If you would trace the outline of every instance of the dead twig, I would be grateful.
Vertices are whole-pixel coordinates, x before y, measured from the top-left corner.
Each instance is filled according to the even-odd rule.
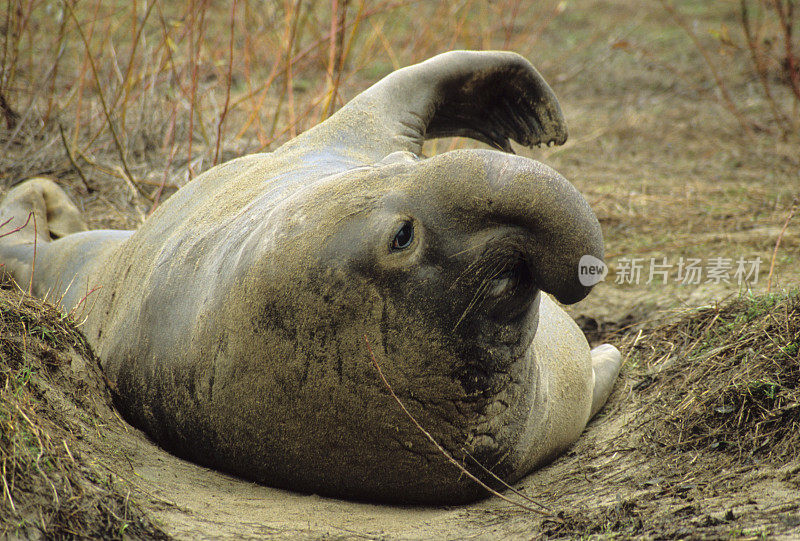
[[[70,310],[69,315],[73,317],[77,321],[78,317],[77,316],[77,311],[82,304],[87,301],[88,297],[93,293],[97,291],[103,287],[101,286],[95,286],[84,295],[74,307]]]
[[[791,208],[777,239],[773,250],[768,277],[767,293],[771,292],[772,281],[776,257],[777,253],[785,232],[791,219],[797,211],[799,201],[797,196],[793,200]]]
[[[90,45],[77,18],[72,7],[69,2],[65,2],[71,17],[75,23],[77,30],[86,50],[88,59],[97,87],[97,93],[116,148],[121,161],[123,170],[129,182],[140,195],[148,200],[152,200],[150,196],[135,182],[127,162],[124,149],[122,145],[106,101]]]
[[[284,72],[286,78],[273,116],[271,129],[268,138],[272,140],[278,126],[278,120],[285,100],[289,100],[289,107],[290,117],[289,121],[290,129],[290,137],[295,135],[294,125],[296,124],[294,111],[293,88],[293,68],[295,60],[293,53],[298,36],[298,30],[300,24],[302,9],[302,0],[296,0],[291,7],[287,4],[285,28],[286,26],[286,43]]]
[[[166,166],[165,166],[161,182],[156,191],[152,205],[150,210],[148,216],[154,212],[158,206],[169,176],[169,172],[177,150],[174,139],[174,131],[177,113],[176,108],[173,106],[168,133],[170,145],[170,150]]]
[[[800,102],[800,66],[794,53],[792,36],[793,28],[793,20],[794,4],[793,0],[789,0],[785,3],[781,0],[772,0],[773,5],[775,10],[778,15],[780,24],[784,37],[784,49],[785,53],[784,64],[784,68],[793,93],[797,101]]]
[[[770,85],[766,66],[764,62],[763,53],[758,42],[758,37],[754,34],[751,22],[747,0],[741,0],[740,5],[740,17],[742,26],[753,66],[757,74],[762,87],[763,91],[774,117],[776,124],[782,128],[786,134],[790,128],[786,119],[779,109],[773,97]]]
[[[8,103],[3,93],[0,91],[0,110],[5,118],[7,129],[11,130],[15,128],[19,119],[19,114],[14,111]]]
[[[328,79],[328,98],[323,108],[322,119],[328,118],[334,111],[336,98],[340,83],[344,57],[343,55],[345,26],[348,4],[347,0],[343,1],[340,6],[339,0],[331,0],[331,21],[330,40],[327,75]]]
[[[34,243],[33,256],[28,289],[28,295],[32,295],[32,288],[36,262],[38,233],[37,226],[37,222],[35,213],[31,211],[28,217],[33,216],[34,224]]]
[[[64,147],[69,161],[72,166],[77,172],[81,179],[85,187],[89,193],[93,192],[94,190],[89,184],[87,179],[82,170],[78,165],[75,160],[71,149],[68,143],[64,132],[63,125],[59,122],[59,131],[62,143]]]
[[[727,85],[712,61],[706,48],[700,41],[695,33],[685,19],[671,3],[667,0],[659,0],[659,2],[669,15],[688,36],[702,56],[706,64],[714,79],[723,101],[724,105],[739,122],[745,133],[752,138],[756,137],[750,124],[735,104],[728,90]]]
[[[218,163],[220,151],[222,135],[222,128],[229,109],[232,78],[233,52],[234,35],[237,0],[232,1],[230,24],[229,57],[226,84],[225,100],[223,109],[220,115],[217,127],[217,134],[213,164],[214,166]]]
[[[2,234],[0,234],[0,238],[10,235],[19,231],[23,229],[27,226],[34,212],[30,212],[26,221],[24,224],[12,230]],[[4,222],[0,225],[0,229],[9,223],[10,223],[13,218],[10,218]]]
[[[468,457],[485,473],[491,476],[500,483],[508,490],[527,501],[539,507],[549,514],[554,515],[553,511],[548,507],[531,498],[499,478],[496,474],[487,468],[475,458],[464,448],[460,450]]]
[[[200,0],[200,9],[199,22],[196,13],[197,9],[193,0],[190,4],[190,43],[191,53],[190,57],[191,65],[191,81],[190,100],[189,123],[187,153],[187,169],[189,180],[193,178],[195,174],[193,167],[192,151],[194,135],[194,120],[196,115],[200,116],[201,112],[197,106],[197,100],[198,78],[201,50],[201,45],[204,39],[205,22],[205,17],[208,6],[206,0]],[[202,135],[204,135],[204,127],[202,121],[198,123]]]
[[[17,513],[16,508],[10,491],[6,479],[7,475],[6,466],[6,461],[4,457],[3,464],[2,479],[3,481],[4,493],[8,500],[13,513]]]

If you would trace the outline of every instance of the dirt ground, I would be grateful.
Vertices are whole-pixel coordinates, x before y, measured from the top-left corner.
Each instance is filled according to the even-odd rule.
[[[800,538],[800,353],[800,301],[790,293],[800,285],[800,216],[787,222],[794,197],[800,197],[800,134],[779,132],[744,49],[727,46],[719,34],[737,28],[737,3],[676,3],[725,81],[725,88],[745,121],[732,114],[702,52],[660,2],[571,1],[542,4],[559,12],[535,40],[527,41],[524,7],[510,47],[523,53],[537,65],[559,95],[571,135],[564,147],[519,151],[547,163],[573,182],[593,207],[604,229],[609,276],[583,302],[568,308],[593,342],[610,341],[625,354],[624,370],[610,401],[569,453],[524,479],[516,488],[543,508],[540,515],[497,499],[452,508],[406,508],[340,501],[259,486],[185,462],[161,450],[114,412],[100,372],[68,322],[9,291],[2,292],[2,370],[3,476],[0,534],[36,537],[229,538],[437,539],[488,538],[696,538],[721,539]],[[58,146],[58,130],[47,132],[30,153],[3,132],[0,183],[3,190],[31,175],[45,173],[59,177],[94,227],[136,227],[152,203],[136,196],[119,178],[83,164],[95,189],[89,192]],[[163,177],[180,184],[185,164],[155,152],[130,153],[133,173],[155,181]],[[743,282],[708,279],[713,258],[751,263],[760,258],[759,274]],[[698,258],[704,274],[697,284],[678,275],[679,263]],[[343,91],[349,98],[376,78],[362,69]],[[115,163],[111,144],[96,150],[95,162]],[[788,93],[775,91],[779,105],[799,119]],[[637,257],[643,268],[639,281],[624,272]],[[427,143],[428,154],[451,148],[453,141]],[[668,271],[647,283],[656,262]],[[253,151],[246,141],[227,152]],[[21,441],[29,455],[12,455]],[[401,64],[418,59],[402,50]],[[321,85],[322,73],[302,84]],[[453,47],[481,45],[454,39]],[[787,88],[773,72],[774,88]]]

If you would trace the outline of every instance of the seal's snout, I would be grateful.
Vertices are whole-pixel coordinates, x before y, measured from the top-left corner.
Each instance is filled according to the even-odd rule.
[[[472,228],[480,230],[507,228],[523,234],[524,240],[518,250],[527,264],[532,281],[540,289],[555,296],[562,303],[575,303],[585,297],[592,288],[581,282],[579,272],[581,258],[588,255],[601,260],[603,256],[603,243],[600,225],[587,202],[571,183],[549,167],[528,158],[487,150],[457,150],[428,159],[424,171],[431,180],[425,197],[433,196],[442,208],[447,209],[463,223],[469,223]],[[491,290],[501,295],[515,283],[515,275],[508,266],[493,280]]]
[[[591,288],[580,281],[578,273],[580,259],[587,254],[602,259],[603,251],[602,235],[599,223],[585,199],[570,183],[555,171],[540,163],[523,157],[512,157],[492,152],[484,155],[491,207],[488,211],[492,218],[521,228],[527,234],[523,251],[532,280],[543,290],[553,295],[560,301],[567,304],[577,302],[587,295]]]

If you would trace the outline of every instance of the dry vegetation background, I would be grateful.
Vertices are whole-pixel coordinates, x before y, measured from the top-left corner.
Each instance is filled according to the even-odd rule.
[[[456,4],[418,1],[261,2],[246,0],[229,2],[101,1],[32,1],[6,2],[2,79],[0,89],[7,130],[3,135],[2,181],[8,185],[39,171],[78,181],[74,189],[93,192],[103,183],[115,183],[130,190],[142,212],[150,209],[167,193],[216,163],[239,155],[272,149],[329,116],[354,94],[393,70],[452,48],[511,49],[536,58],[536,47],[546,47],[544,33],[567,3],[542,2],[534,11],[518,2],[460,2]],[[98,225],[135,225],[119,216],[97,219]]]
[[[271,150],[332,114],[354,95],[393,70],[454,48],[514,50],[531,59],[561,98],[571,138],[563,147],[519,151],[555,167],[585,193],[604,229],[611,277],[571,311],[593,339],[621,344],[627,357],[625,372],[605,418],[594,424],[572,454],[522,488],[560,511],[548,521],[488,505],[456,517],[460,534],[479,536],[488,532],[565,537],[599,535],[735,538],[798,533],[797,453],[800,448],[800,317],[795,289],[800,281],[800,78],[800,8],[795,0],[664,0],[330,1],[0,0],[0,193],[28,177],[41,174],[56,177],[84,211],[91,227],[135,228],[165,197],[212,165],[248,153]],[[14,297],[0,305],[2,497],[0,531],[53,536],[160,537],[165,534],[147,517],[174,520],[173,507],[192,508],[153,481],[144,495],[119,480],[142,472],[132,452],[132,472],[91,466],[77,455],[75,435],[118,430],[103,392],[86,402],[83,389],[62,369],[74,362],[83,347],[66,320],[44,306]],[[621,258],[654,258],[762,258],[760,280],[746,287],[733,283],[682,284],[674,279],[614,284]],[[393,530],[352,530],[373,537],[453,532],[446,518],[426,519],[427,530],[401,523]],[[445,140],[425,144],[429,154],[477,142]],[[331,535],[331,529],[300,531],[293,524],[269,533]],[[65,403],[84,414],[64,420]],[[222,528],[216,533],[235,536],[243,532]],[[194,510],[212,514],[207,502]],[[716,303],[745,294],[731,304]]]
[[[800,128],[800,56],[798,52],[798,11],[794,0],[652,1],[419,1],[212,1],[5,0],[0,15],[1,44],[0,107],[6,130],[0,131],[0,186],[8,187],[36,173],[59,177],[83,207],[92,227],[135,227],[163,199],[194,176],[217,163],[247,153],[270,150],[330,115],[352,96],[390,71],[453,48],[515,50],[532,60],[561,97],[573,137],[564,148],[527,152],[560,170],[586,194],[605,227],[611,266],[618,257],[725,255],[750,258],[763,253],[767,259],[798,192],[798,132]],[[777,263],[777,278],[796,268],[796,234],[790,230]],[[429,153],[464,145],[462,140],[428,144]]]

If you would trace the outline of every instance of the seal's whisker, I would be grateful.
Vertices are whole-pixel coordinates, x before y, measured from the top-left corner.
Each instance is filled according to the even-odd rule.
[[[508,255],[504,252],[510,248],[508,247],[496,247],[496,248],[488,250],[472,261],[466,267],[453,282],[450,287],[452,289],[458,284],[460,280],[472,272],[476,267],[480,270],[485,269],[484,263],[488,261],[493,261],[496,266],[498,262],[502,265],[504,265]]]
[[[483,277],[480,283],[476,289],[474,294],[462,317],[462,319],[469,311],[472,307],[483,299],[483,295],[487,290],[491,280],[492,276],[487,277]],[[495,264],[495,270],[499,265]],[[494,271],[493,269],[489,274],[493,273]]]
[[[490,272],[488,277],[484,277],[475,292],[470,302],[458,320],[453,328],[454,332],[469,313],[475,305],[482,301],[485,297],[484,295],[489,288],[491,281],[497,274],[497,270],[505,266],[503,262],[496,262],[494,266]]]
[[[485,246],[485,242],[475,242],[475,244],[471,246],[468,246],[464,249],[460,251],[452,253],[449,257],[452,258],[459,256],[476,249],[481,249]]]
[[[486,259],[479,257],[469,263],[453,282],[450,287],[450,289],[454,289],[463,278],[471,273],[479,264]]]

